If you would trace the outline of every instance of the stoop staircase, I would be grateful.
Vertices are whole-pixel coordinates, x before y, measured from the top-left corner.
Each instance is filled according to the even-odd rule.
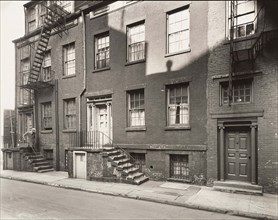
[[[37,153],[37,152],[35,153],[27,153],[24,155],[25,159],[26,160],[30,163],[33,169],[33,171],[41,173],[47,172],[54,171],[53,166],[45,159],[41,153]]]
[[[127,154],[124,150],[113,147],[104,147],[103,150],[103,156],[107,156],[109,161],[111,162],[112,166],[114,166],[118,172],[122,173],[121,174],[120,178],[124,181],[123,182],[132,184],[139,185],[149,180],[150,179],[144,175],[146,174],[139,172],[139,168],[136,168],[134,164],[132,162],[131,156]]]

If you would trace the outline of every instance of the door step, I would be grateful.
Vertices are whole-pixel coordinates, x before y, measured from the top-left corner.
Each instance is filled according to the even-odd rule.
[[[242,182],[238,181],[214,181],[214,183],[213,190],[225,192],[234,193],[238,193],[252,195],[263,195],[263,191],[261,186],[251,184],[251,183]]]

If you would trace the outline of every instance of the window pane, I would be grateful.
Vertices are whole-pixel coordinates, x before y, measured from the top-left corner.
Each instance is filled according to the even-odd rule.
[[[129,62],[138,60],[146,58],[145,57],[145,25],[143,24],[139,24],[139,25],[128,27],[128,50],[128,60]]]
[[[110,58],[109,51],[109,36],[101,36],[96,38],[96,46],[95,57],[96,67],[97,69],[100,68],[108,67],[109,65],[109,56]]]

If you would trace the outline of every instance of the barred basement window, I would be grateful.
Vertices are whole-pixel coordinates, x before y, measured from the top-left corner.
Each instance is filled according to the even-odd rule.
[[[189,168],[188,161],[189,163],[188,156],[189,155],[170,155],[170,178],[180,179],[184,179],[188,178],[189,174]]]
[[[66,99],[68,100],[64,100],[64,128],[67,129],[75,129],[76,127],[76,106],[75,99]]]
[[[145,153],[130,153],[131,157],[133,157],[134,160],[132,161],[136,168],[139,168],[139,171],[142,172],[142,169],[145,165],[146,164],[145,159]]]
[[[178,125],[179,126],[185,125],[189,125],[189,88],[188,84],[176,84],[178,85],[174,85],[168,86],[167,91],[167,104],[168,126]]]
[[[128,114],[129,122],[129,127],[136,126],[144,126],[145,124],[145,116],[144,97],[144,90],[136,90],[132,91],[129,91],[128,94],[128,108],[129,116]]]
[[[236,104],[237,103],[251,103],[252,99],[252,81],[250,80],[245,80],[241,81],[234,81],[232,85],[232,103]],[[228,90],[228,83],[224,83],[222,84],[221,85],[221,104],[225,105],[229,103]]]
[[[42,130],[52,130],[52,113],[51,102],[46,102],[48,103],[43,103],[42,106]]]
[[[44,152],[44,156],[46,160],[53,160],[53,150],[51,149],[45,149],[43,150]]]
[[[110,48],[109,38],[109,34],[106,34],[98,36],[95,39],[95,67],[96,69],[100,69],[105,67],[109,67],[110,59],[110,51],[109,46]]]
[[[141,60],[145,58],[145,24],[143,23],[139,23],[141,24],[138,24],[130,26],[127,27],[127,46],[128,50],[127,52],[128,56],[127,58],[128,62],[136,61],[137,60]]]

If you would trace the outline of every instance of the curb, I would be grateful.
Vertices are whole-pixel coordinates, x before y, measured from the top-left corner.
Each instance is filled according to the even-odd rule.
[[[156,199],[145,197],[130,195],[129,194],[117,193],[108,192],[95,190],[90,190],[71,186],[67,186],[62,184],[52,183],[46,182],[27,179],[17,178],[18,177],[4,176],[0,175],[0,178],[18,181],[26,182],[54,187],[66,189],[86,192],[91,193],[95,193],[99,194],[112,196],[125,198],[145,201],[163,204],[182,207],[193,209],[196,209],[206,211],[215,212],[223,214],[228,214],[228,215],[245,217],[250,218],[257,219],[276,220],[277,216],[268,215],[264,214],[254,213],[249,212],[237,211],[230,209],[221,209],[209,206],[203,206],[195,205],[191,203],[186,203],[175,202],[164,200]]]

